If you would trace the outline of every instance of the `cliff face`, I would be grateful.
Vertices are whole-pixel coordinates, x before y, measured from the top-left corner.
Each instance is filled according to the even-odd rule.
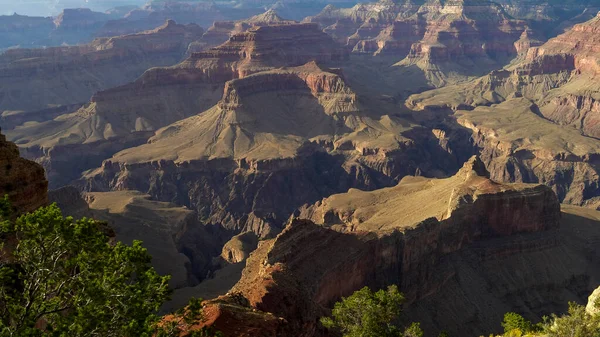
[[[599,135],[597,124],[599,89],[597,82],[597,53],[595,45],[596,34],[588,33],[598,31],[599,18],[596,17],[551,40],[540,46],[531,48],[512,65],[466,84],[439,89],[413,96],[406,101],[408,106],[425,114],[456,114],[460,125],[473,131],[473,138],[480,149],[482,158],[486,162],[493,178],[502,181],[541,182],[551,186],[563,202],[594,207],[598,206],[597,179],[597,166],[598,146],[593,138]],[[490,114],[499,118],[489,119]],[[521,124],[514,124],[517,118]]]
[[[431,86],[438,87],[460,80],[451,76],[467,76],[482,75],[507,63],[518,54],[515,45],[527,27],[526,22],[511,19],[499,5],[482,1],[461,1],[441,2],[434,1],[428,2],[421,7],[412,20],[421,24],[423,33],[419,40],[412,45],[406,58],[397,64],[400,68],[410,69],[415,67],[421,70]]]
[[[221,99],[217,105],[201,114],[172,124],[158,131],[145,145],[125,150],[104,161],[101,167],[85,175],[85,188],[91,190],[111,190],[134,189],[145,191],[157,199],[177,202],[196,210],[207,223],[220,225],[226,238],[236,233],[252,231],[264,238],[277,232],[297,207],[352,187],[367,189],[388,186],[401,177],[418,172],[435,175],[454,170],[459,159],[452,154],[452,148],[464,146],[439,129],[437,133],[421,128],[407,129],[402,118],[386,115],[363,106],[352,89],[348,87],[339,71],[320,68],[314,62],[300,67],[270,70],[227,82]],[[433,162],[427,160],[434,157],[439,158]]]
[[[329,62],[343,59],[348,55],[314,24],[290,24],[271,26],[257,26],[244,33],[234,35],[226,44],[200,53],[196,53],[181,63],[171,67],[150,69],[134,82],[97,93],[92,98],[91,102],[73,113],[60,116],[48,122],[25,126],[11,132],[10,137],[19,141],[27,156],[43,163],[48,173],[52,186],[61,186],[77,178],[82,171],[101,165],[102,160],[123,149],[142,144],[159,128],[206,110],[218,102],[223,93],[223,87],[226,81],[281,66],[296,66],[313,60]],[[81,154],[84,159],[74,166],[70,159],[73,153]],[[176,29],[171,22],[162,29]],[[169,43],[151,45],[168,47]],[[145,44],[141,43],[137,47],[143,48]],[[125,45],[133,44],[128,41]]]
[[[517,307],[528,314],[541,315],[554,306],[556,298],[565,296],[561,285],[583,298],[589,289],[585,265],[589,265],[584,248],[573,242],[556,237],[560,219],[560,206],[554,193],[546,186],[498,184],[485,177],[487,173],[481,160],[473,159],[466,164],[456,176],[442,180],[419,178],[404,179],[398,186],[372,192],[351,191],[346,194],[335,195],[302,210],[298,217],[308,217],[324,224],[319,226],[308,220],[293,220],[277,238],[262,243],[249,259],[240,281],[232,290],[248,299],[252,307],[284,317],[291,326],[292,336],[319,336],[316,321],[333,302],[366,285],[376,289],[397,283],[406,296],[405,314],[410,319],[421,320],[429,336],[446,328],[450,333],[475,335],[484,331],[496,331],[492,318],[500,318],[505,312]],[[551,257],[558,265],[547,268],[543,277],[533,277],[545,267],[534,262]],[[583,259],[571,268],[565,266],[578,258]],[[518,296],[528,291],[533,295],[523,299]],[[544,298],[533,294],[555,295]],[[440,316],[448,310],[447,319]],[[514,275],[526,276],[515,279]]]
[[[0,56],[0,120],[4,126],[13,126],[21,120],[20,115],[59,106],[75,104],[85,102],[97,91],[122,84],[135,79],[150,67],[170,65],[178,62],[184,55],[190,42],[199,38],[202,34],[202,29],[196,25],[184,26],[170,21],[157,29],[138,34],[111,38],[98,39],[87,45],[67,47],[58,47],[42,49],[11,49]],[[56,116],[51,113],[44,116],[50,120]]]
[[[0,134],[0,166],[2,169],[0,176],[0,196],[8,195],[13,206],[18,213],[30,212],[48,203],[48,197],[47,193],[48,183],[45,178],[43,169],[40,165],[20,157],[18,148],[15,144],[7,141],[4,135]]]
[[[228,41],[231,36],[245,31],[252,27],[263,26],[289,24],[294,24],[298,22],[282,19],[275,10],[271,9],[263,13],[246,19],[235,21],[215,21],[212,25],[204,34],[201,39],[190,45],[188,53],[199,52],[214,47],[218,46]]]
[[[414,20],[401,20],[417,12],[421,2],[394,3],[386,1],[358,4],[351,8],[336,8],[333,4],[327,5],[319,14],[307,18],[303,21],[318,23],[329,34],[339,41],[347,45],[348,49],[356,53],[366,53],[370,54],[386,52],[396,56],[404,57],[408,51],[411,44],[423,34]]]

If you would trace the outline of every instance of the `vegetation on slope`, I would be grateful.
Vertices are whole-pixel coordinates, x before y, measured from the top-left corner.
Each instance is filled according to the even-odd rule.
[[[504,333],[501,337],[533,337],[537,336],[542,337],[596,337],[600,336],[600,315],[597,313],[589,313],[584,306],[574,303],[569,303],[568,313],[561,316],[554,314],[550,317],[544,317],[543,321],[534,325],[517,313],[510,312],[505,314],[503,323]]]
[[[11,215],[11,208],[7,197],[0,204],[0,336],[100,336],[104,337],[153,336],[180,336],[190,325],[202,319],[200,300],[192,300],[187,308],[175,314],[169,322],[161,322],[156,313],[161,305],[169,298],[170,290],[168,286],[169,276],[160,276],[150,264],[151,258],[139,240],[131,246],[114,242],[103,224],[91,219],[81,219],[76,221],[70,217],[64,217],[56,205],[41,208],[34,212],[15,218]],[[213,336],[209,331],[204,330],[190,335],[201,336]]]
[[[323,326],[333,331],[337,331],[345,337],[423,337],[423,332],[418,323],[413,323],[404,329],[400,328],[397,322],[399,318],[404,297],[395,284],[384,290],[373,292],[367,286],[357,291],[347,298],[343,298],[340,302],[336,303],[332,312],[332,317],[324,317],[320,319]]]

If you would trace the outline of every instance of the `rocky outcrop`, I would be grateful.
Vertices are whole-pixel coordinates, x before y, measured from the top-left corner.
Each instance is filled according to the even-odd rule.
[[[596,288],[590,296],[589,295],[588,301],[586,307],[586,312],[591,315],[596,315],[600,312],[598,300],[600,297],[600,288]]]
[[[432,175],[442,175],[455,169],[460,159],[451,154],[455,146],[461,146],[440,129],[436,134],[425,128],[405,129],[402,118],[378,115],[382,111],[371,111],[360,103],[352,89],[347,86],[339,70],[322,68],[311,62],[305,66],[265,71],[227,82],[221,101],[217,105],[203,113],[175,123],[157,131],[147,144],[122,151],[104,162],[101,167],[86,174],[84,183],[87,190],[111,190],[134,189],[145,191],[160,200],[168,200],[196,209],[204,222],[221,226],[225,240],[240,232],[251,231],[266,238],[277,233],[293,211],[304,203],[311,203],[327,195],[344,191],[351,187],[366,189],[388,186],[408,174],[419,172]],[[426,160],[435,156],[437,160],[433,163]],[[290,196],[286,191],[297,191]]]
[[[442,3],[435,1],[431,1],[424,4],[415,15],[415,21],[420,22],[425,25],[424,34],[420,40],[412,45],[408,56],[396,65],[408,68],[417,67],[423,71],[424,75],[433,86],[438,87],[457,81],[449,76],[452,73],[465,76],[482,75],[507,63],[518,54],[515,45],[527,27],[525,22],[511,19],[500,6],[489,2],[460,0]]]
[[[598,169],[597,165],[598,145],[596,139],[585,136],[597,137],[600,133],[597,127],[597,102],[599,89],[595,67],[596,53],[593,41],[596,35],[584,33],[596,31],[599,21],[598,17],[576,26],[570,31],[549,41],[542,46],[530,48],[527,54],[513,65],[463,85],[443,88],[412,96],[406,101],[409,107],[424,113],[451,114],[457,111],[459,124],[473,131],[473,138],[481,150],[481,156],[495,180],[506,181],[541,182],[553,187],[562,202],[598,207],[598,195],[596,191]],[[491,115],[499,119],[484,119]],[[505,122],[511,125],[507,130]]]
[[[216,21],[204,34],[201,39],[191,44],[188,53],[199,52],[214,47],[218,46],[228,41],[231,36],[245,31],[252,27],[287,24],[293,24],[297,22],[290,20],[286,20],[279,16],[275,10],[270,9],[263,13],[246,19],[235,21]]]
[[[319,226],[308,220],[293,220],[277,238],[262,242],[249,259],[241,279],[230,293],[243,295],[253,307],[285,318],[292,328],[292,336],[319,336],[316,320],[339,298],[365,286],[377,289],[396,283],[408,299],[403,311],[408,320],[420,320],[428,335],[435,336],[440,329],[451,333],[475,335],[484,331],[498,330],[495,326],[490,327],[487,317],[499,317],[516,306],[523,312],[544,314],[544,307],[552,307],[556,296],[564,297],[563,289],[552,288],[552,284],[569,284],[576,278],[585,278],[586,266],[592,261],[577,263],[576,272],[566,265],[545,270],[552,277],[535,278],[537,267],[535,261],[553,256],[557,265],[580,258],[587,253],[574,242],[556,237],[560,217],[560,206],[554,193],[544,185],[499,184],[487,179],[483,162],[473,158],[453,177],[441,180],[420,178],[405,179],[396,187],[371,192],[351,191],[346,194],[335,195],[301,211],[299,217],[308,216],[324,224]],[[588,291],[587,281],[582,280],[582,284],[564,285],[581,296]],[[518,294],[529,291],[538,294],[549,291],[554,297],[529,297],[524,302]],[[511,260],[519,262],[505,267],[501,265]],[[525,279],[513,277],[522,273],[527,275]]]
[[[154,30],[138,34],[111,38],[98,39],[87,45],[68,47],[58,47],[43,49],[11,49],[0,56],[0,115],[14,115],[23,112],[37,111],[54,107],[86,102],[97,91],[125,83],[135,79],[150,67],[174,64],[181,60],[190,42],[200,38],[202,31],[201,27],[179,25],[170,20],[166,24]]]
[[[225,45],[195,54],[177,65],[166,68],[151,68],[136,81],[122,86],[99,92],[92,97],[91,102],[74,113],[57,117],[53,120],[43,123],[28,125],[13,131],[9,137],[18,141],[30,158],[34,158],[44,164],[53,187],[62,186],[77,178],[82,171],[99,166],[103,160],[123,149],[143,144],[154,132],[160,128],[208,109],[220,100],[226,81],[277,67],[301,65],[312,60],[326,63],[343,60],[348,54],[313,24],[288,24],[271,26],[257,26],[244,33],[234,35]],[[84,159],[74,166],[70,159],[73,153],[80,153]],[[171,29],[172,22],[162,29]]]
[[[246,232],[235,236],[224,245],[220,257],[226,262],[232,264],[243,262],[249,257],[250,253],[256,249],[258,245],[258,238],[255,233],[250,232]]]
[[[8,195],[11,202],[17,213],[31,212],[48,203],[48,195],[47,193],[48,183],[45,178],[43,169],[40,165],[20,157],[18,148],[15,144],[7,141],[4,135],[0,134],[0,196]]]
[[[186,329],[186,333],[194,331],[202,331],[202,329],[207,327],[219,332],[225,336],[248,337],[261,337],[288,336],[291,332],[290,327],[284,319],[270,313],[262,312],[250,307],[248,300],[242,296],[236,295],[224,296],[216,299],[203,302],[203,320]],[[162,320],[167,321],[172,319],[172,315],[165,315]]]

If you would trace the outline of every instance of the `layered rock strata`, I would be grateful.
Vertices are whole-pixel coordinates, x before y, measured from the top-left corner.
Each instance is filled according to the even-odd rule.
[[[39,165],[31,161],[24,159],[19,156],[19,150],[15,144],[7,141],[4,135],[0,134],[0,196],[8,195],[11,202],[17,213],[31,212],[48,203],[48,195],[47,193],[48,183],[45,177],[43,168]]]
[[[263,13],[246,19],[235,21],[216,21],[203,35],[201,39],[191,44],[188,53],[199,52],[214,47],[218,46],[228,41],[231,36],[237,34],[242,33],[252,27],[263,26],[289,24],[294,24],[298,22],[290,20],[286,20],[279,16],[275,10],[269,10]]]
[[[598,85],[598,53],[595,41],[600,21],[599,16],[539,46],[530,48],[519,62],[463,85],[438,89],[410,97],[406,105],[425,114],[456,114],[460,125],[473,131],[473,136],[494,179],[505,181],[540,182],[552,186],[562,202],[598,207],[598,171],[597,160],[598,150],[597,105],[600,89]],[[493,119],[486,118],[493,115]]]
[[[45,123],[31,123],[12,131],[10,137],[23,147],[28,156],[43,163],[48,173],[52,186],[57,187],[68,183],[79,176],[82,171],[101,165],[101,161],[122,149],[143,144],[160,128],[208,109],[219,101],[226,81],[281,66],[300,65],[313,60],[326,63],[345,59],[348,54],[314,24],[292,24],[271,26],[257,26],[246,32],[232,36],[227,43],[204,52],[194,54],[179,64],[171,67],[150,69],[134,82],[97,93],[93,96],[91,101],[75,113],[63,115]],[[71,159],[74,152],[82,155],[76,166]]]
[[[506,64],[518,54],[515,45],[527,27],[525,22],[511,19],[500,6],[490,2],[480,1],[465,1],[460,0],[441,3],[434,1],[428,2],[423,5],[411,20],[421,22],[424,26],[422,38],[411,46],[410,51],[406,58],[396,65],[402,68],[409,68],[416,67],[422,71],[424,76],[432,86],[439,87],[454,82],[462,77],[482,75]]]
[[[221,226],[225,237],[250,230],[265,238],[277,232],[296,208],[331,194],[345,191],[351,187],[367,189],[388,186],[406,175],[418,172],[431,175],[443,175],[456,169],[460,155],[452,155],[453,149],[463,146],[468,154],[469,147],[454,141],[452,136],[442,131],[409,126],[408,122],[397,116],[381,115],[381,111],[371,111],[363,105],[336,69],[323,69],[312,63],[303,66],[262,72],[227,82],[220,102],[205,112],[160,129],[145,145],[125,150],[104,161],[101,167],[86,174],[85,185],[87,190],[108,190],[137,189],[148,193],[157,199],[176,202],[197,210],[203,221]]]
[[[180,61],[187,49],[190,42],[199,39],[203,32],[200,27],[179,25],[169,20],[166,24],[154,30],[138,34],[111,38],[98,39],[87,45],[38,49],[12,49],[0,55],[0,118],[13,118],[20,113],[35,111],[86,102],[97,91],[126,83],[139,77],[146,69],[156,66],[172,65]]]
[[[478,159],[472,159],[453,177],[445,179],[406,178],[396,187],[369,192],[352,190],[346,194],[335,195],[300,211],[300,217],[307,217],[324,224],[318,225],[308,220],[293,220],[276,239],[262,242],[249,259],[241,279],[230,293],[244,296],[253,308],[282,317],[289,324],[290,336],[320,336],[317,321],[335,301],[366,285],[376,289],[397,283],[408,299],[403,312],[407,320],[420,320],[428,335],[436,335],[441,329],[456,334],[478,335],[483,331],[494,331],[504,312],[516,309],[532,317],[538,317],[555,308],[556,299],[583,298],[595,287],[599,273],[588,274],[589,266],[599,262],[598,255],[590,256],[588,250],[592,242],[581,244],[591,232],[598,233],[583,217],[564,216],[575,229],[568,229],[559,237],[560,206],[554,193],[544,185],[500,184],[489,180],[483,163]],[[552,261],[550,266],[542,261]]]

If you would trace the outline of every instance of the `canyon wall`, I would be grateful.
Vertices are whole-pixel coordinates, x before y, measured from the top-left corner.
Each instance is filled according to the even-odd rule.
[[[19,150],[15,144],[7,141],[4,135],[0,134],[0,196],[8,195],[11,202],[17,213],[31,212],[48,203],[48,196],[47,191],[48,183],[45,178],[43,168],[39,165],[31,161],[23,159],[19,155]]]
[[[407,319],[421,320],[427,336],[435,336],[441,329],[456,334],[474,335],[498,330],[502,315],[516,307],[527,316],[539,317],[556,308],[558,298],[586,297],[598,281],[598,273],[587,274],[588,265],[599,258],[585,257],[587,248],[578,246],[586,234],[574,234],[569,228],[562,239],[559,234],[560,204],[551,189],[541,185],[507,185],[497,184],[480,175],[487,173],[481,160],[469,161],[455,177],[442,181],[411,178],[388,190],[395,195],[406,189],[411,190],[416,184],[433,190],[428,199],[419,199],[422,206],[430,201],[437,205],[440,217],[432,217],[413,223],[404,223],[396,217],[383,217],[394,207],[402,213],[424,208],[391,201],[378,205],[372,203],[382,191],[356,193],[351,199],[359,203],[354,213],[344,209],[323,210],[345,194],[333,196],[301,211],[299,216],[311,218],[325,224],[318,225],[308,220],[293,220],[277,238],[262,242],[249,259],[241,279],[228,296],[244,296],[258,312],[270,312],[286,320],[290,336],[317,336],[323,334],[316,321],[336,301],[367,285],[375,289],[396,283],[407,298],[403,313]],[[438,197],[434,186],[451,181],[455,188]],[[420,192],[409,192],[405,198],[421,197]],[[573,221],[569,214],[570,225],[582,226],[583,220]],[[551,267],[541,261],[548,258],[553,260]],[[361,207],[376,207],[373,214]]]
[[[157,131],[147,144],[120,152],[104,162],[101,167],[86,174],[82,182],[86,190],[97,191],[136,189],[148,193],[159,200],[176,202],[196,210],[204,222],[221,226],[226,236],[250,230],[265,238],[276,234],[295,209],[331,194],[345,191],[351,187],[371,190],[393,184],[404,176],[418,173],[443,176],[457,169],[460,155],[471,156],[471,149],[463,136],[454,141],[454,133],[434,132],[423,128],[403,129],[403,119],[387,116],[378,116],[362,104],[351,88],[346,85],[340,71],[319,68],[314,62],[303,66],[262,72],[227,82],[220,102],[202,114],[182,120]],[[459,148],[463,151],[458,156],[451,153]],[[400,138],[395,131],[404,132]]]
[[[190,42],[200,38],[203,32],[201,28],[195,25],[187,26],[179,25],[171,20],[157,29],[134,35],[98,39],[87,45],[38,49],[12,49],[0,55],[0,120],[5,128],[9,126],[16,126],[18,121],[24,119],[19,115],[62,106],[85,103],[97,91],[126,83],[137,78],[150,67],[171,65],[180,61],[187,49]],[[46,120],[50,120],[63,110],[46,114]]]

